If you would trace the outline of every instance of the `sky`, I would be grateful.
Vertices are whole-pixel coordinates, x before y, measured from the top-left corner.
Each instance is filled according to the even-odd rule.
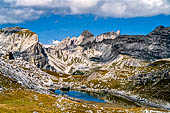
[[[96,35],[106,32],[121,30],[121,34],[147,34],[160,25],[170,26],[170,0],[0,0],[0,28],[18,26],[30,29],[31,31],[35,32],[39,35],[39,39],[41,43],[46,44],[52,43],[56,43],[55,39],[60,41],[68,36],[71,37],[80,35],[83,30],[88,30]]]

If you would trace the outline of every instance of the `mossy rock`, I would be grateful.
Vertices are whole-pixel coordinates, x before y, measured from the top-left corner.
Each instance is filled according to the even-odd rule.
[[[74,72],[73,71],[72,75],[84,75],[85,73],[79,70],[78,70]]]

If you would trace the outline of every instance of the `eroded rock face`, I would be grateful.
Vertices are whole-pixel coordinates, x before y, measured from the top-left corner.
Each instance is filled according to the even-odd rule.
[[[55,48],[58,49],[65,49],[72,48],[78,46],[85,46],[90,44],[94,42],[100,42],[104,40],[105,39],[113,39],[120,35],[120,31],[114,32],[109,32],[101,34],[102,35],[95,36],[90,32],[88,30],[84,30],[86,31],[83,31],[79,37],[71,37],[73,38],[68,37],[63,40],[64,41],[59,42],[59,44],[57,44]]]
[[[70,72],[67,70],[82,68],[92,67],[92,65],[96,65],[96,63],[102,63],[106,64],[113,61],[120,55],[127,55],[132,57],[138,59],[146,61],[151,61],[164,58],[169,58],[170,56],[170,45],[169,47],[170,39],[170,28],[168,27],[159,26],[153,31],[147,35],[120,35],[120,31],[114,32],[110,32],[95,36],[88,31],[84,31],[78,38],[75,37],[71,38],[67,38],[62,41],[55,47],[49,48],[47,53],[51,54],[51,56],[55,57],[55,61],[53,60],[54,63],[57,60],[61,61],[56,63],[61,65],[57,67],[64,67],[60,70],[67,72]],[[53,62],[53,64],[51,65],[55,66]]]
[[[38,68],[42,68],[49,69],[45,67],[48,67],[49,63],[48,65],[48,57],[46,51],[41,44],[37,43],[38,44],[33,45],[25,51],[19,52],[21,51],[14,51],[14,56],[17,58],[23,58],[23,60],[25,60],[33,64],[35,64]]]
[[[22,52],[28,49],[33,45],[37,44],[38,42],[38,35],[35,33],[27,29],[22,28],[18,27],[11,27],[7,28],[3,28],[0,33],[0,47],[1,53],[6,53],[8,51],[18,51]]]
[[[139,35],[135,36],[131,36],[123,35],[119,36],[115,39],[112,41],[112,45],[113,53],[125,54],[139,59],[146,60],[153,60],[165,58],[169,58],[170,56],[170,44],[169,46],[170,40],[170,27],[166,27],[160,26],[153,31],[147,35],[145,36]]]
[[[100,60],[98,61],[107,61],[107,60],[116,58],[118,54],[123,54],[131,56],[138,59],[149,61],[156,60],[156,59],[169,58],[170,56],[170,44],[169,46],[170,40],[170,27],[166,27],[160,26],[153,31],[147,35],[120,35],[113,39],[106,39],[104,40],[100,43],[93,43],[90,45],[89,46],[95,47],[97,49],[104,47],[100,45],[104,44],[112,46],[109,48],[105,48],[104,51],[106,51],[110,50],[110,52],[107,52],[98,57],[95,58]]]
[[[120,31],[116,31],[118,32],[110,32],[104,33],[100,35],[96,36],[96,42],[100,42],[104,40],[105,39],[114,39],[118,36],[120,35]]]
[[[0,53],[4,54],[8,54],[8,52],[12,52],[14,58],[21,58],[29,62],[34,64],[39,68],[49,69],[55,71],[55,69],[51,66],[48,63],[48,56],[46,51],[44,47],[39,43],[38,39],[38,35],[35,33],[27,29],[18,27],[11,27],[7,28],[3,28],[1,31],[0,29]]]
[[[0,52],[3,53],[10,51],[14,53],[14,57],[21,57],[25,60],[30,62],[36,65],[37,67],[46,69],[55,70],[62,72],[71,73],[77,70],[88,69],[95,66],[99,66],[103,63],[106,64],[113,61],[120,55],[127,55],[140,60],[149,61],[165,58],[170,58],[170,28],[168,27],[159,26],[153,31],[147,35],[120,35],[120,31],[115,32],[111,32],[100,34],[102,35],[95,36],[87,30],[85,31],[78,37],[67,38],[60,42],[56,46],[45,48],[39,43],[37,35],[27,29],[17,27],[9,28],[5,28],[0,31]]]
[[[95,64],[97,63],[93,61],[97,61],[99,59],[95,60],[91,60],[94,58],[103,56],[103,58],[110,55],[111,53],[111,44],[110,42],[106,42],[103,40],[112,40],[118,36],[119,35],[119,31],[118,33],[112,32],[105,33],[97,36],[94,36],[93,34],[86,30],[78,37],[77,38],[75,37],[70,38],[68,37],[55,46],[51,47],[47,49],[49,54],[50,54],[49,60],[51,65],[55,67],[57,69],[63,71],[67,73],[72,73],[77,70],[85,69],[87,70],[92,67],[93,64]],[[107,59],[106,57],[106,60],[110,60],[112,59]],[[52,55],[53,57],[53,58],[51,57]]]
[[[169,84],[170,78],[170,64],[169,59],[163,59],[165,60],[160,60],[147,65],[152,67],[151,70],[153,71],[148,72],[149,70],[145,72],[129,77],[129,83],[125,86],[129,86],[128,87],[127,89],[134,92],[135,94],[139,94],[139,95],[149,99],[159,101],[159,100],[163,100],[169,102],[170,98],[168,95],[169,95],[170,91],[170,82]],[[147,68],[149,67],[144,67]]]

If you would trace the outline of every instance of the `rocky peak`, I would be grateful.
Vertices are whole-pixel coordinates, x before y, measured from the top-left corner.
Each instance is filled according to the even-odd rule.
[[[104,33],[100,35],[96,36],[96,41],[99,42],[105,39],[113,39],[120,35],[120,31],[119,30],[116,32],[112,32],[114,31],[110,32]]]
[[[101,35],[109,37],[112,35],[117,35],[117,33],[112,31],[112,32],[103,33],[103,34],[97,36],[101,36]]]
[[[165,28],[163,25],[161,25],[155,28],[158,30]]]
[[[164,29],[165,27],[161,25],[157,27],[156,26],[156,30],[155,28],[152,32],[158,32]]]
[[[37,40],[38,36],[37,34],[33,32],[28,29],[23,28],[19,27],[7,27],[2,29],[1,28],[0,33],[3,33],[5,35],[19,35],[15,37],[30,37],[34,36]]]
[[[82,36],[85,38],[89,38],[94,36],[92,33],[87,30],[84,30],[81,35]]]
[[[120,35],[120,31],[119,30],[116,32],[112,32],[114,31],[110,32],[104,33],[100,35],[96,36],[95,36],[90,32],[88,30],[84,30],[79,37],[74,37],[70,38],[68,37],[66,38],[58,44],[56,46],[57,49],[65,49],[66,47],[70,48],[68,47],[75,46],[80,46],[87,45],[93,42],[93,41],[100,42],[104,40],[105,39],[113,39]]]
[[[71,45],[70,44],[71,39],[72,38],[68,37],[66,38],[57,44],[55,48],[58,49],[63,49]]]
[[[2,31],[7,32],[13,32],[13,33],[21,31],[26,28],[16,27],[5,27],[7,28],[3,28]]]
[[[162,36],[163,35],[167,37],[169,37],[170,35],[170,27],[165,27],[161,25],[157,27],[155,27],[157,28],[150,33],[149,34],[150,37],[152,37],[152,35],[161,35]]]

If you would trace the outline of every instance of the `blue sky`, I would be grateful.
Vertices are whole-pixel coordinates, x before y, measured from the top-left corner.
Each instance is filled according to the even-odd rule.
[[[64,16],[60,16],[52,15],[47,17],[43,17],[37,20],[33,21],[28,21],[21,24],[5,24],[1,25],[1,28],[5,27],[14,26],[18,26],[30,29],[31,30],[39,35],[40,42],[46,44],[51,42],[51,40],[61,40],[66,37],[69,36],[76,36],[80,35],[83,30],[88,30],[96,35],[106,32],[120,30],[122,35],[123,34],[146,34],[152,31],[156,27],[160,25],[169,26],[170,26],[170,16],[158,15],[160,16],[147,17],[127,18],[109,18],[111,17],[105,18],[97,18],[96,20],[95,16],[91,15]]]
[[[97,35],[105,32],[121,30],[121,34],[146,34],[152,31],[156,27],[160,25],[170,26],[170,1],[168,0],[108,0],[0,0],[0,28],[6,27],[17,26],[27,28],[34,32],[35,32],[39,35],[39,39],[41,43],[46,44],[51,43],[52,40],[61,40],[68,36],[76,36],[80,35],[83,30],[88,30]]]

